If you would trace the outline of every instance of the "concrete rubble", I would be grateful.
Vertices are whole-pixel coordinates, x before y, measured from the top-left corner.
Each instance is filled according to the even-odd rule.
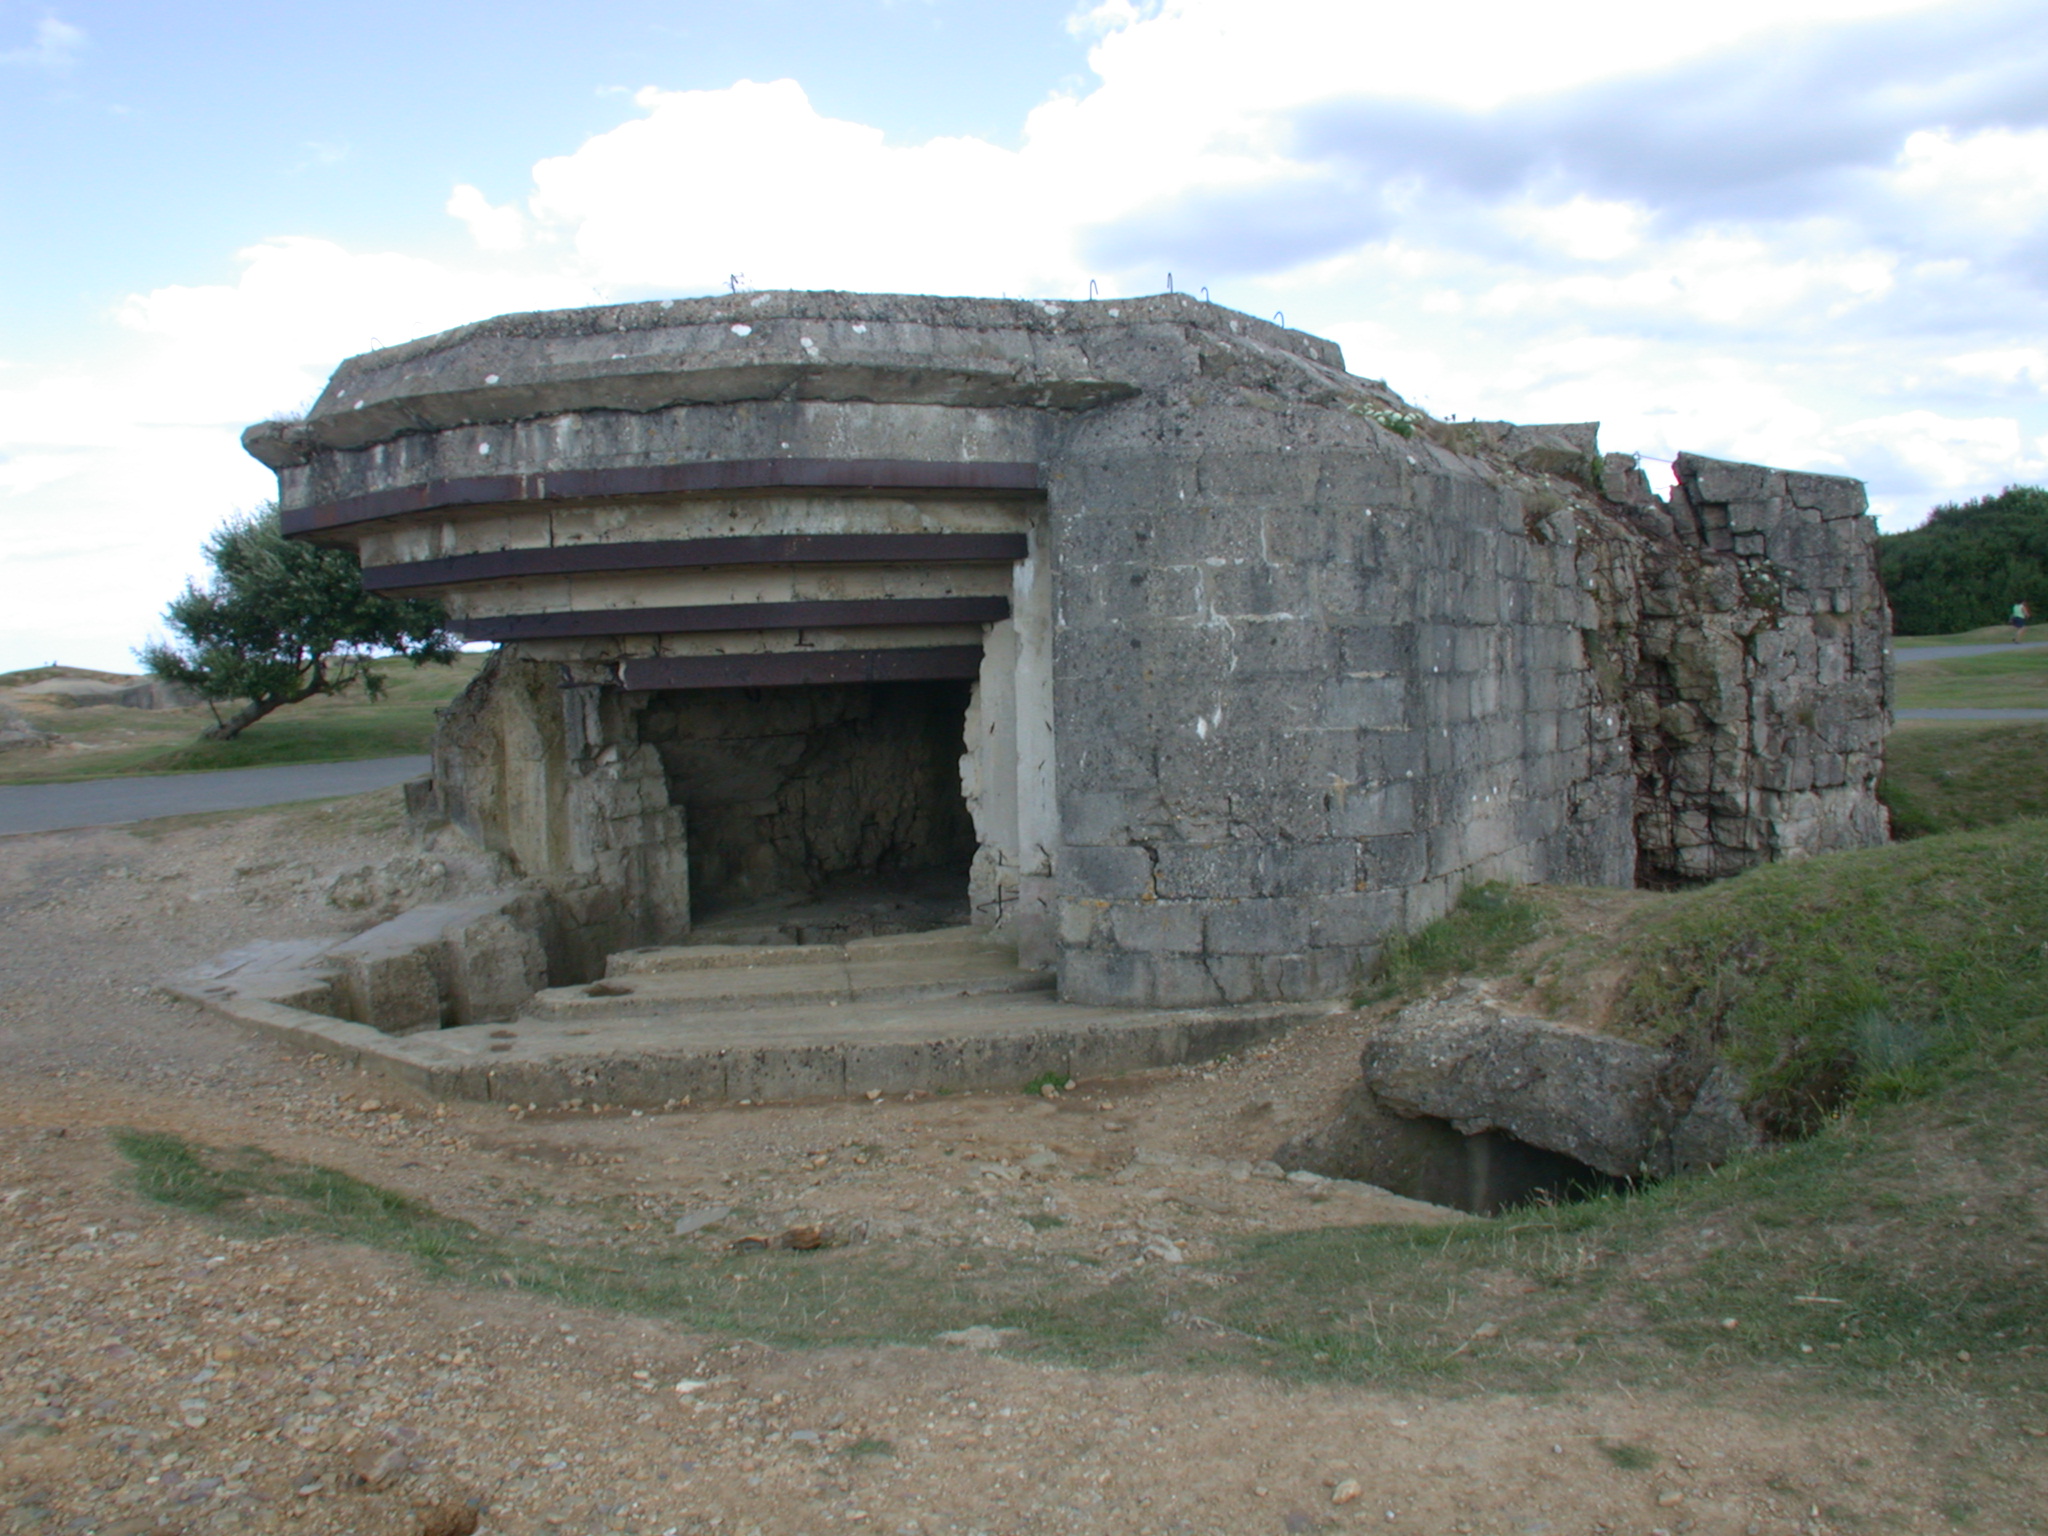
[[[1280,1161],[1291,1167],[1362,1179],[1473,1209],[1493,1209],[1516,1196],[1512,1170],[1481,1165],[1480,1154],[1540,1149],[1613,1180],[1651,1180],[1712,1167],[1762,1144],[1762,1137],[1743,1112],[1744,1083],[1715,1059],[1641,1044],[1555,1021],[1507,1012],[1479,985],[1463,984],[1401,1010],[1366,1031],[1360,1078],[1335,1122],[1283,1148]],[[1530,1183],[1548,1185],[1567,1169],[1543,1158]]]

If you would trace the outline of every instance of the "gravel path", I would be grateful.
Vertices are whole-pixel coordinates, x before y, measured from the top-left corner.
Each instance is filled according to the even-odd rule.
[[[244,809],[352,795],[389,787],[428,772],[431,760],[424,754],[336,763],[298,765],[49,784],[0,786],[0,835],[126,824],[165,816]]]
[[[1908,662],[1964,658],[2035,650],[2048,648],[2048,642],[2029,641],[2016,644],[2010,642],[1978,645],[1905,647],[1893,649],[1892,656],[1895,662]]]

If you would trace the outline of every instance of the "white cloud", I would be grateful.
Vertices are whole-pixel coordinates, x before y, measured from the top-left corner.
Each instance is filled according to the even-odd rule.
[[[188,574],[199,574],[201,540],[221,520],[274,494],[275,477],[240,450],[239,433],[249,422],[309,404],[340,357],[499,311],[590,302],[590,288],[563,276],[461,270],[407,255],[356,255],[325,241],[280,238],[240,252],[241,276],[232,284],[166,287],[132,297],[117,313],[130,345],[112,366],[0,371],[0,522],[12,581],[0,628],[0,668],[59,657],[75,664],[122,668]]]
[[[1931,212],[1967,219],[1975,230],[1994,229],[2014,236],[2038,230],[2048,210],[2048,129],[2020,132],[1999,128],[1961,136],[1945,128],[1913,132],[1905,141],[1891,179],[1899,194],[1916,199]]]
[[[89,42],[85,31],[53,16],[45,16],[38,22],[32,42],[26,46],[0,51],[0,65],[13,65],[34,68],[56,73],[68,69]]]
[[[2048,348],[2020,346],[1990,349],[1956,355],[1942,360],[1948,370],[1966,380],[1983,380],[2039,392],[2048,390]]]
[[[529,195],[497,205],[467,182],[451,187],[444,211],[467,227],[475,253],[460,263],[281,236],[243,252],[235,282],[138,293],[115,316],[128,350],[114,366],[20,365],[0,373],[0,510],[13,554],[50,575],[8,608],[0,644],[42,660],[54,634],[72,659],[118,665],[223,514],[266,494],[269,477],[234,442],[243,423],[310,399],[341,356],[505,310],[720,290],[739,272],[757,286],[1066,296],[1178,287],[1333,335],[1353,365],[1442,414],[1604,420],[1607,445],[1663,458],[1679,448],[1867,476],[1891,519],[2048,472],[2048,365],[2035,341],[2048,327],[2048,23],[2012,0],[1737,0],[1704,10],[1605,0],[1548,8],[1484,0],[1449,27],[1429,8],[1339,0],[1106,0],[1076,14],[1099,82],[1034,109],[1015,149],[965,137],[892,145],[877,127],[821,114],[796,80],[636,93],[626,121],[536,165]],[[77,52],[67,33],[45,32],[49,59]],[[55,593],[99,592],[92,610]]]
[[[1974,493],[2016,482],[2039,481],[2048,474],[2048,436],[2029,443],[2020,422],[2012,417],[1955,418],[1926,410],[1915,410],[1843,424],[1825,433],[1824,442],[1845,462],[1866,472],[1882,471],[1881,484],[1900,488],[1888,500],[1902,500],[1910,489],[1929,501],[1958,499],[1950,487],[1969,487]]]
[[[527,244],[527,226],[525,216],[516,205],[492,206],[480,190],[468,184],[458,184],[453,190],[445,209],[447,213],[465,223],[479,249],[490,252],[509,252],[521,249]]]
[[[535,167],[531,207],[537,221],[565,233],[586,273],[601,286],[706,291],[723,288],[731,274],[746,273],[758,287],[880,288],[913,291],[1012,290],[1068,277],[1071,227],[1032,158],[970,138],[940,138],[907,149],[889,146],[877,128],[820,116],[796,81],[781,81],[696,92],[641,91],[635,99],[642,116]]]

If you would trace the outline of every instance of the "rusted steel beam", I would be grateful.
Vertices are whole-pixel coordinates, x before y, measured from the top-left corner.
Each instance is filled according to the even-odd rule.
[[[842,564],[862,563],[929,564],[1017,561],[1028,555],[1028,540],[1024,534],[911,533],[738,536],[572,545],[487,552],[366,567],[361,574],[365,590],[387,591],[460,585],[465,583],[600,572],[693,568],[734,565]]]
[[[591,610],[496,616],[452,620],[449,626],[466,639],[498,642],[603,636],[834,627],[992,623],[1010,616],[1007,596],[921,599],[824,600]]]
[[[468,506],[659,496],[699,496],[780,490],[821,490],[855,494],[942,493],[971,496],[1042,497],[1039,466],[1029,462],[970,462],[844,459],[772,458],[470,477],[432,481],[281,511],[280,524],[286,536],[305,537],[402,516]]]
[[[970,645],[892,649],[782,652],[710,657],[668,657],[627,660],[619,665],[620,685],[630,690],[787,686],[814,684],[975,678],[980,671],[981,647]]]

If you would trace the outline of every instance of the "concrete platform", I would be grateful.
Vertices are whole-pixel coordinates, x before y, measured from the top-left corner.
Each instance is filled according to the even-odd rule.
[[[827,946],[684,946],[616,955],[605,982],[541,992],[516,1020],[394,1035],[217,984],[176,989],[221,1016],[303,1050],[318,1052],[441,1098],[552,1106],[575,1100],[641,1108],[692,1102],[791,1100],[913,1091],[1018,1090],[1043,1073],[1095,1080],[1234,1052],[1341,1006],[1337,1002],[1172,1011],[1104,1009],[1063,1004],[1052,997],[1050,975],[1018,970],[1013,954],[967,929]]]

